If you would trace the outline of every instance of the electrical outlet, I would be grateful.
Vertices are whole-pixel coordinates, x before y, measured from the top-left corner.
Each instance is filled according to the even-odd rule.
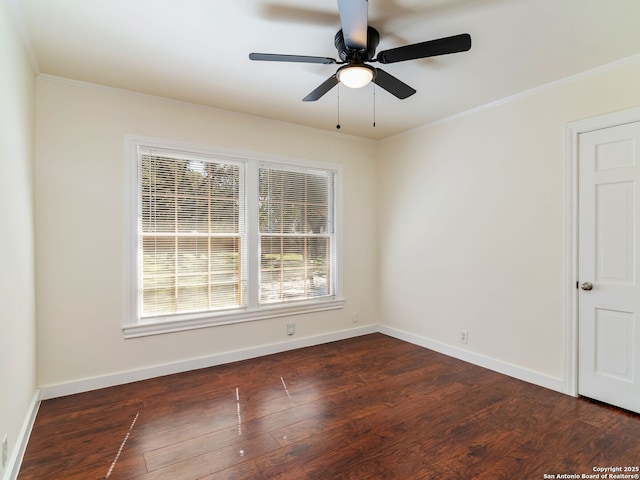
[[[358,312],[353,312],[352,315],[352,323],[358,323],[359,319],[359,315]]]
[[[291,336],[295,334],[295,323],[288,323],[286,327],[287,329],[287,335]]]
[[[6,464],[8,456],[8,436],[5,434],[3,439],[1,448],[2,452],[2,467],[4,468]]]
[[[469,343],[468,342],[468,331],[466,330],[460,330],[459,335],[459,337],[460,343],[465,344]]]

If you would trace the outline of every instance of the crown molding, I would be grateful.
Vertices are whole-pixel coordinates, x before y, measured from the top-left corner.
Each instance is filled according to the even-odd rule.
[[[376,140],[358,136],[334,132],[322,129],[297,124],[255,115],[220,108],[171,98],[114,87],[43,73],[39,73],[37,79],[42,80],[66,84],[86,88],[91,88],[121,95],[126,95],[139,98],[185,106],[212,112],[229,115],[241,118],[248,118],[274,125],[290,128],[294,128],[306,132],[328,136],[334,138],[345,139],[370,144],[376,144]]]
[[[585,71],[577,74],[566,77],[523,91],[483,105],[425,124],[414,128],[380,140],[382,142],[418,132],[463,118],[513,102],[544,92],[572,82],[602,74],[629,64],[640,62],[640,54],[634,54],[634,55],[617,60]]]

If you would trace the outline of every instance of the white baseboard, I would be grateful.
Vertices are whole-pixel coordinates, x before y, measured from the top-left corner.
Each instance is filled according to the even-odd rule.
[[[36,390],[33,397],[18,437],[15,446],[8,459],[3,476],[3,480],[16,480],[18,475],[31,433],[41,401],[40,390]]]
[[[378,325],[371,325],[325,334],[239,350],[167,364],[97,377],[83,379],[65,383],[41,386],[41,399],[44,400],[133,382],[183,372],[229,363],[316,345],[378,332]]]
[[[378,329],[379,332],[401,340],[406,341],[466,362],[536,385],[563,393],[564,393],[564,383],[562,379],[553,377],[520,367],[516,365],[439,342],[388,326],[381,325]]]
[[[392,327],[381,325],[372,325],[347,330],[239,350],[167,364],[108,375],[40,387],[40,399],[44,400],[133,382],[193,370],[234,362],[354,337],[379,332],[494,371],[552,390],[565,393],[563,380],[524,368],[507,362],[442,343]]]

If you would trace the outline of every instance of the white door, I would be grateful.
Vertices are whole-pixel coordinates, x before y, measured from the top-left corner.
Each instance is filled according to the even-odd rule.
[[[579,363],[578,390],[579,394],[640,413],[640,286],[638,275],[640,268],[640,190],[640,122],[579,134],[579,236],[578,240],[579,310]]]

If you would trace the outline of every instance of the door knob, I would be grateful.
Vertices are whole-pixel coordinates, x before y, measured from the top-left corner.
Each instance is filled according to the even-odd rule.
[[[580,287],[582,290],[589,291],[593,289],[593,284],[589,282],[585,282],[581,284]]]

